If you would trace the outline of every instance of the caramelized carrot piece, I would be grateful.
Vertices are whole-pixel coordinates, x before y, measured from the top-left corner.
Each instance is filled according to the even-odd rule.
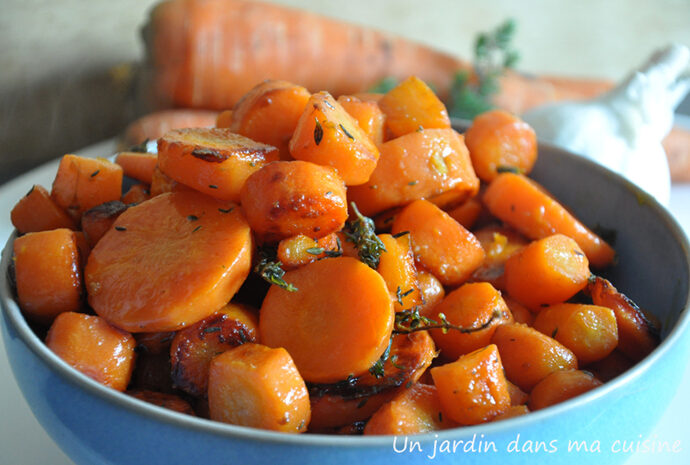
[[[329,252],[337,254],[341,246],[338,237],[335,233],[332,233],[316,240],[303,234],[299,234],[295,236],[281,240],[278,245],[277,254],[277,258],[282,264],[284,270],[290,270],[314,261],[327,257]]]
[[[158,158],[157,154],[136,152],[119,152],[115,159],[115,163],[122,167],[124,175],[150,185],[152,181],[153,174],[158,162]]]
[[[125,131],[124,138],[124,142],[125,146],[132,146],[140,144],[148,140],[153,141],[158,139],[171,130],[186,128],[206,128],[213,127],[217,117],[218,112],[200,109],[186,108],[177,108],[158,111],[147,114],[141,117],[129,124]]]
[[[586,287],[590,273],[587,258],[582,250],[574,240],[561,234],[557,234],[533,242],[510,257],[505,263],[505,288],[510,295],[536,312],[543,306],[564,302]]]
[[[179,183],[161,171],[159,167],[157,166],[154,171],[150,191],[150,196],[155,197],[163,193],[170,192],[189,191],[193,191],[195,190],[180,183]]]
[[[619,291],[607,280],[598,276],[588,282],[587,290],[591,296],[594,304],[610,308],[614,311],[618,330],[618,349],[634,361],[639,361],[647,355],[659,344],[660,336],[660,324],[657,319],[639,307],[631,300]]]
[[[362,184],[368,181],[379,159],[379,151],[373,142],[358,124],[332,96],[326,92],[320,92],[311,96],[305,109],[300,118],[289,145],[291,155],[296,159],[331,167],[335,169],[348,186]]]
[[[112,226],[119,215],[125,211],[128,207],[122,202],[118,200],[105,203],[92,208],[83,213],[81,220],[81,228],[85,236],[90,248],[93,248],[100,239]]]
[[[384,404],[392,399],[405,386],[414,385],[427,370],[436,355],[436,349],[432,339],[425,330],[408,334],[400,334],[393,336],[388,358],[383,364],[380,371],[370,370],[359,376],[329,384],[311,384],[310,395],[312,407],[312,418],[310,429],[338,427],[367,419]]]
[[[484,251],[475,236],[464,228],[447,214],[431,203],[424,200],[417,200],[406,207],[398,214],[393,224],[392,233],[397,234],[409,230],[416,262],[416,264],[429,271],[445,285],[456,286],[465,282],[484,260]]]
[[[133,397],[148,403],[173,411],[189,415],[196,416],[194,411],[190,404],[179,396],[174,394],[165,393],[148,390],[129,390],[125,393]]]
[[[416,131],[421,127],[425,129],[437,129],[450,128],[450,120],[445,106],[425,82],[415,76],[412,76],[404,80],[384,95],[378,103],[381,109],[386,116],[386,127],[395,138]]]
[[[597,379],[607,382],[625,372],[633,366],[635,362],[631,360],[620,351],[615,349],[613,352],[603,359],[586,366],[586,369],[594,374]]]
[[[128,205],[141,203],[151,198],[150,187],[144,184],[135,184],[129,188],[127,192],[122,196],[121,200],[123,203]]]
[[[135,355],[135,340],[130,334],[109,324],[101,317],[71,312],[66,312],[59,315],[50,327],[46,339],[46,345],[67,363],[79,371],[100,383],[117,390],[124,391],[129,383],[134,365]]]
[[[481,215],[484,207],[479,199],[475,196],[455,207],[447,211],[450,216],[467,229],[472,229]]]
[[[454,362],[439,366],[430,370],[440,398],[443,415],[462,425],[472,425],[482,423],[490,420],[510,407],[510,397],[500,355],[496,346],[492,344],[469,354],[464,355]]]
[[[502,173],[493,180],[484,194],[483,201],[491,213],[531,239],[540,239],[558,233],[568,236],[575,240],[584,251],[593,267],[602,268],[608,266],[613,262],[615,253],[611,246],[581,223],[539,185],[534,181],[522,175],[510,173]]]
[[[417,282],[417,274],[414,262],[414,257],[411,247],[409,233],[395,238],[387,233],[378,236],[385,247],[385,251],[381,253],[380,260],[377,270],[384,279],[392,296],[395,312],[414,307],[422,303]]]
[[[364,430],[364,435],[404,435],[417,434],[455,427],[457,424],[448,418],[443,416],[439,397],[436,387],[419,383],[417,383],[400,392],[389,402],[376,411],[372,418],[368,421]]]
[[[440,320],[437,315],[442,313],[451,324],[465,328],[484,328],[479,331],[464,333],[452,329],[445,332],[438,328],[429,331],[444,357],[450,360],[454,360],[463,355],[489,345],[494,332],[499,325],[513,322],[513,318],[500,293],[490,283],[482,282],[480,283],[466,283],[448,294],[443,301],[434,308],[429,317],[436,320]]]
[[[505,324],[499,326],[494,333],[492,340],[499,350],[507,378],[522,389],[528,392],[540,381],[553,372],[564,369],[577,369],[578,363],[576,356],[564,346],[552,338],[545,335],[530,327],[519,324]]]
[[[121,167],[104,159],[87,158],[69,154],[62,157],[55,179],[52,186],[51,198],[73,218],[78,221],[83,212],[91,208],[106,202],[120,199],[121,194],[123,173]]]
[[[523,405],[527,403],[529,395],[526,393],[516,385],[509,381],[507,381],[508,389],[510,396],[511,406]]]
[[[524,324],[528,326],[533,326],[534,321],[535,317],[531,310],[526,307],[505,293],[502,297],[510,310],[516,323],[520,323]]]
[[[619,342],[616,318],[613,310],[601,306],[580,304],[564,303],[550,306],[540,311],[534,322],[534,328],[541,332],[554,338],[568,348],[577,356],[579,363],[583,365],[603,359],[615,349]]]
[[[91,252],[85,272],[85,280],[90,304],[98,314],[119,327],[134,332],[172,331],[196,322],[212,314],[230,300],[247,276],[251,265],[252,240],[250,230],[239,208],[230,203],[218,201],[202,194],[190,191],[164,194],[129,209],[120,216]]]
[[[432,310],[445,298],[445,289],[439,280],[431,273],[422,270],[417,272],[417,283],[420,291],[422,303],[420,310],[421,313],[427,316],[433,315]]]
[[[196,128],[171,131],[158,140],[158,160],[160,170],[174,180],[217,199],[238,202],[241,188],[248,177],[268,163],[278,159],[278,150],[274,147],[256,142],[243,136],[233,133],[228,129],[209,129]]]
[[[208,394],[210,417],[214,420],[234,424],[290,433],[299,433],[305,431],[310,420],[310,408],[308,391],[302,378],[288,352],[282,348],[271,348],[257,344],[247,343],[218,355],[212,360],[209,371]]]
[[[286,81],[274,80],[267,80],[258,84],[243,96],[233,109],[232,121],[229,127],[232,131],[252,139],[279,148],[281,160],[291,160],[288,144],[297,126],[299,120],[311,95],[307,89]]]
[[[340,96],[337,100],[340,105],[355,119],[360,127],[378,147],[383,142],[384,130],[385,116],[375,101],[370,101],[361,100],[357,97],[353,96]]]
[[[531,170],[537,158],[537,138],[533,128],[516,116],[504,110],[495,109],[486,112],[476,117],[465,134],[465,138],[476,173],[484,182],[491,182],[499,173],[503,169],[512,169],[527,175]]]
[[[479,241],[486,254],[483,263],[473,274],[473,279],[477,281],[486,281],[491,283],[495,287],[499,289],[505,289],[505,282],[504,269],[505,263],[509,258],[528,244],[528,241],[520,234],[510,228],[492,225],[474,231],[474,235]]]
[[[29,233],[16,239],[13,245],[17,295],[20,308],[29,319],[43,323],[50,323],[60,313],[79,310],[82,302],[82,270],[74,232],[67,229],[56,229],[54,230]]]
[[[528,406],[531,411],[536,411],[572,398],[589,391],[603,384],[588,372],[577,370],[560,370],[550,374],[536,385],[535,385],[530,394]]]
[[[365,215],[370,216],[398,206],[403,206],[417,199],[427,199],[446,193],[452,194],[453,202],[457,204],[476,194],[479,188],[479,181],[473,170],[467,149],[462,136],[451,129],[431,129],[413,132],[380,145],[381,156],[375,169],[366,184],[348,189],[348,198],[357,204],[361,212]]]
[[[170,351],[171,374],[174,386],[194,396],[205,396],[208,386],[208,372],[211,361],[218,354],[247,342],[258,342],[258,321],[254,313],[250,309],[233,304],[228,304],[216,313],[192,325],[177,332],[171,342]]]
[[[253,231],[265,241],[275,241],[301,234],[314,238],[321,238],[342,229],[347,217],[346,191],[343,181],[333,169],[308,162],[296,160],[271,163],[250,176],[241,191],[242,208]]]
[[[60,207],[53,201],[46,189],[39,185],[34,185],[28,193],[16,203],[11,212],[11,222],[20,234],[63,228],[72,229],[76,229],[75,221]]]
[[[393,326],[393,306],[385,281],[377,272],[358,260],[348,257],[338,257],[314,262],[284,274],[284,280],[298,289],[294,293],[273,284],[263,302],[260,313],[260,336],[262,343],[272,347],[285,347],[291,355],[304,379],[311,382],[335,382],[367,371],[380,357],[388,345]]]

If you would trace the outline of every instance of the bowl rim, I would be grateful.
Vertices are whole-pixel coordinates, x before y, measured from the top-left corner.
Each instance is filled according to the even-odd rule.
[[[9,282],[8,270],[12,255],[12,244],[17,235],[16,229],[8,239],[2,252],[0,270],[5,275],[0,286],[1,307],[7,321],[12,325],[24,345],[38,358],[65,381],[80,387],[90,394],[118,408],[123,408],[133,414],[144,416],[150,420],[163,422],[172,427],[180,427],[192,430],[197,433],[208,433],[216,436],[267,443],[301,446],[368,448],[390,447],[397,436],[344,436],[314,433],[294,435],[229,424],[184,414],[151,404],[105,386],[74,369],[50,350],[31,329],[20,310]],[[622,374],[591,391],[556,405],[529,414],[500,421],[454,428],[409,436],[420,442],[452,440],[473,434],[489,438],[493,435],[514,431],[517,425],[527,426],[561,415],[602,397],[621,393],[626,384],[642,376],[654,364],[676,345],[678,340],[690,329],[690,292],[688,292],[676,323],[653,352]],[[690,269],[690,247],[687,236],[672,215],[651,196],[623,177],[594,162],[551,144],[539,141],[539,151],[555,153],[559,156],[573,159],[625,186],[637,197],[645,199],[643,205],[654,210],[683,250],[685,263]],[[463,127],[462,122],[455,120],[454,127]]]

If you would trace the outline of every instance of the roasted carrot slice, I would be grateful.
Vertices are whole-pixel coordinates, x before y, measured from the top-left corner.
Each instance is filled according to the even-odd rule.
[[[379,151],[374,143],[360,127],[355,119],[347,113],[343,107],[327,92],[320,92],[311,96],[304,112],[301,116],[289,145],[291,155],[296,159],[313,162],[320,165],[329,166],[335,169],[348,186],[366,183],[376,166],[379,156]]]
[[[288,145],[311,94],[306,88],[286,81],[274,80],[267,80],[260,83],[246,93],[233,109],[232,121],[229,127],[232,131],[247,137],[253,140],[277,147],[280,152],[280,158],[284,160],[291,159]]]
[[[417,434],[450,428],[457,426],[455,422],[443,416],[439,396],[435,386],[417,383],[402,391],[378,410],[367,423],[364,431],[364,435],[404,435]]]
[[[577,356],[579,363],[583,365],[603,359],[611,353],[619,343],[617,323],[614,311],[604,306],[567,303],[550,306],[540,311],[534,322],[533,327],[539,331],[554,338],[568,348]]]
[[[217,199],[238,202],[241,189],[245,181],[251,174],[270,162],[278,159],[278,151],[275,147],[260,143],[234,133],[227,129],[210,129],[195,128],[170,131],[158,141],[158,160],[160,170],[174,180]]]
[[[87,158],[69,154],[62,157],[55,179],[52,186],[51,198],[73,218],[79,220],[83,212],[91,208],[106,202],[120,199],[121,193],[123,172],[120,166],[104,159]]]
[[[13,245],[17,295],[20,307],[28,318],[43,323],[50,323],[60,313],[79,310],[82,302],[82,286],[81,281],[82,269],[74,231],[66,229],[56,229],[27,234],[16,239]]]
[[[472,425],[482,423],[490,420],[510,407],[510,398],[507,383],[498,349],[492,344],[473,352],[462,356],[457,361],[440,366],[431,369],[431,375],[438,390],[443,414],[459,424],[466,425]]]
[[[385,116],[375,101],[370,101],[361,100],[357,97],[353,96],[340,96],[337,100],[342,106],[357,122],[360,127],[378,147],[383,142],[384,130]]]
[[[613,262],[615,252],[605,241],[591,231],[571,214],[538,184],[522,175],[510,173],[502,173],[493,180],[484,194],[483,201],[491,213],[531,239],[540,239],[558,233],[568,236],[575,240],[586,254],[590,262],[594,267],[601,268],[608,266]]]
[[[28,193],[21,199],[17,203],[11,211],[11,219],[12,223],[19,233],[37,232],[61,228],[76,229],[75,221],[60,207],[53,201],[46,189],[39,185],[34,185]]]
[[[196,416],[192,406],[178,395],[147,390],[128,390],[126,393],[131,396],[148,403],[180,413]]]
[[[326,257],[330,254],[339,254],[342,247],[336,234],[333,233],[316,240],[303,234],[301,234],[279,241],[277,252],[277,258],[282,263],[283,269],[289,270]]]
[[[587,286],[587,290],[591,296],[594,304],[610,308],[614,311],[618,330],[618,349],[634,361],[639,361],[647,355],[660,343],[660,323],[656,318],[637,306],[634,302],[620,292],[607,280],[598,276],[590,280]]]
[[[378,103],[381,109],[386,116],[386,127],[395,138],[416,131],[420,128],[426,129],[441,128],[450,128],[450,120],[445,106],[427,84],[414,75],[404,80],[384,95]]]
[[[468,151],[464,143],[463,137],[452,129],[429,129],[411,133],[389,141],[380,146],[381,156],[375,169],[366,184],[349,188],[348,197],[357,204],[363,214],[370,216],[398,206],[403,206],[417,199],[427,199],[446,193],[453,194],[453,202],[457,204],[476,194],[479,188],[479,180],[474,173]]]
[[[84,233],[90,248],[93,248],[100,239],[112,226],[118,216],[128,208],[126,204],[118,200],[115,200],[99,205],[88,210],[82,215],[81,222],[81,228]]]
[[[136,344],[132,335],[107,323],[104,319],[97,316],[71,312],[66,312],[59,315],[50,327],[46,339],[46,345],[67,363],[87,376],[107,386],[120,391],[124,391],[129,383],[134,365],[135,355],[134,349]]]
[[[381,253],[377,270],[385,280],[394,302],[395,312],[414,307],[422,303],[422,299],[418,288],[417,277],[409,234],[405,234],[396,238],[388,234],[380,234],[379,238],[385,247],[385,251]]]
[[[464,333],[454,330],[448,330],[434,329],[430,331],[434,341],[441,351],[443,357],[449,360],[454,360],[463,355],[489,345],[494,332],[499,325],[513,322],[512,315],[502,298],[500,292],[488,283],[482,282],[480,283],[466,283],[448,294],[432,311],[428,313],[429,317],[438,321],[438,315],[442,313],[451,324],[465,328],[484,328],[480,330],[468,333]]]
[[[564,302],[586,287],[590,274],[587,258],[575,240],[561,234],[556,234],[539,240],[534,241],[510,257],[505,263],[505,289],[513,297],[535,311],[547,305]]]
[[[436,355],[436,349],[432,340],[426,330],[412,333],[395,335],[392,339],[388,358],[382,363],[378,363],[364,374],[329,384],[310,384],[310,396],[312,408],[312,418],[310,429],[338,427],[367,419],[385,403],[389,401],[402,389],[417,382],[430,365]]]
[[[172,331],[194,323],[212,314],[230,300],[247,276],[251,265],[252,242],[249,227],[240,210],[232,203],[218,201],[202,194],[190,191],[164,194],[129,209],[120,216],[91,252],[85,271],[85,280],[90,304],[97,313],[113,324],[132,332]]]
[[[287,351],[282,348],[271,348],[257,344],[248,343],[225,352],[213,359],[210,366],[208,395],[210,416],[213,420],[234,424],[290,433],[299,433],[305,431],[310,420],[310,408],[308,391],[301,376]]]
[[[284,280],[298,289],[294,293],[272,284],[263,302],[260,313],[260,338],[263,344],[273,347],[283,347],[288,350],[305,380],[312,382],[335,382],[367,371],[381,356],[388,344],[393,327],[393,305],[385,281],[377,272],[358,260],[348,257],[340,257],[317,261],[288,272],[284,276]]]
[[[158,162],[158,158],[157,154],[136,152],[125,152],[118,153],[114,162],[122,167],[124,175],[150,185],[152,181],[153,174]]]
[[[253,231],[265,241],[275,241],[301,234],[314,238],[321,238],[337,231],[343,227],[348,215],[347,209],[345,185],[339,175],[331,168],[304,161],[294,160],[271,163],[250,176],[243,187],[241,193],[242,208]]]
[[[171,343],[170,350],[171,376],[175,386],[194,396],[205,396],[208,386],[208,372],[211,361],[218,354],[247,342],[258,342],[258,321],[254,313],[251,309],[233,304],[229,304],[221,309],[216,313],[176,333]]]
[[[484,182],[491,182],[501,170],[516,170],[521,173],[528,175],[537,159],[537,138],[534,129],[518,117],[504,110],[496,109],[486,112],[476,117],[465,134],[465,140],[469,150],[476,173]]]
[[[564,401],[589,391],[603,384],[588,372],[577,370],[560,370],[550,374],[537,384],[530,393],[528,406],[531,411],[535,411]]]
[[[416,263],[423,268],[429,271],[445,285],[455,286],[464,283],[484,260],[484,251],[475,236],[464,228],[447,214],[433,204],[425,200],[417,200],[406,207],[398,214],[393,224],[392,233],[398,234],[409,230]]]
[[[576,356],[568,349],[554,339],[541,333],[533,328],[520,324],[505,324],[498,327],[494,333],[492,340],[499,350],[507,378],[528,393],[540,381],[553,372],[564,369],[577,369],[578,363]]]

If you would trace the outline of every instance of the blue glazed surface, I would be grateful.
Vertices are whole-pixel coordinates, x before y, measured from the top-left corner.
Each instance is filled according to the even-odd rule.
[[[167,464],[211,463],[215,464],[290,463],[311,464],[355,462],[406,463],[520,464],[547,463],[623,463],[628,454],[611,452],[617,441],[642,441],[664,411],[679,382],[679,374],[690,354],[690,317],[687,310],[689,281],[688,246],[684,234],[660,206],[618,177],[590,163],[550,147],[541,147],[540,160],[533,175],[589,224],[618,229],[616,246],[621,261],[610,277],[619,288],[659,315],[664,323],[664,340],[659,348],[631,370],[598,389],[552,408],[506,421],[408,438],[397,438],[396,451],[391,437],[339,437],[316,435],[291,436],[216,423],[169,412],[105,388],[68,367],[44,346],[27,326],[14,302],[6,279],[2,280],[2,330],[13,372],[36,417],[61,448],[78,464]],[[584,441],[591,447],[599,441],[600,452],[568,451],[569,441]],[[529,445],[528,441],[544,442],[546,447],[537,452],[506,451],[511,444],[521,450]],[[2,274],[6,274],[11,247],[3,251]],[[464,450],[465,445],[474,438],[475,452]],[[419,441],[420,450],[409,451],[412,441]],[[475,450],[482,445],[489,447],[484,451]],[[451,451],[440,450],[447,444]]]

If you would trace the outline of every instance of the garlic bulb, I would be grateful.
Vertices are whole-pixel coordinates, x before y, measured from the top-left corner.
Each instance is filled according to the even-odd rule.
[[[539,138],[591,159],[622,175],[657,199],[661,204],[667,206],[670,199],[670,177],[667,159],[661,143],[672,127],[674,110],[690,89],[690,75],[684,74],[690,62],[690,52],[686,46],[673,44],[655,53],[643,67],[635,71],[617,87],[597,98],[589,101],[556,103],[535,108],[527,112],[522,116],[535,130]]]

